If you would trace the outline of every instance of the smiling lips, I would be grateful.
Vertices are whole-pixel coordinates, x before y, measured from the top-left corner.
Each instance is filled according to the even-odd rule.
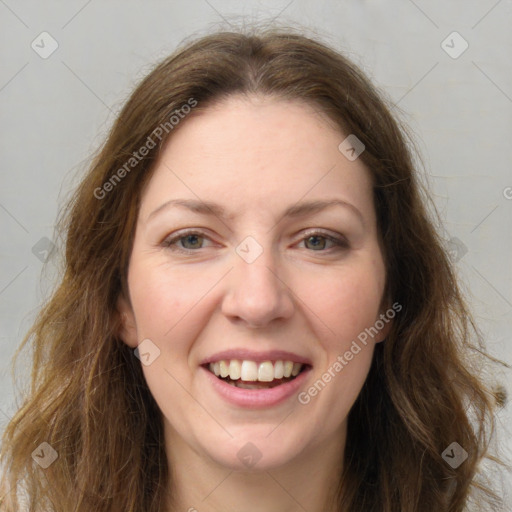
[[[276,380],[275,385],[283,383],[298,375],[304,366],[302,363],[295,363],[289,360],[284,360],[256,362],[251,360],[223,359],[213,363],[209,363],[208,368],[213,374],[220,378],[224,379],[229,383],[235,385],[240,384],[239,380],[245,382],[272,383]],[[256,387],[261,388],[261,386]]]
[[[200,365],[206,377],[212,388],[222,399],[235,406],[250,409],[262,409],[277,406],[295,395],[304,384],[312,367],[310,359],[287,351],[277,350],[262,352],[258,352],[245,349],[233,349],[224,351],[203,360]]]
[[[203,360],[201,366],[211,374],[217,377],[218,381],[223,386],[217,389],[226,390],[240,388],[251,391],[251,401],[255,396],[256,390],[268,391],[272,388],[286,388],[283,385],[295,380],[298,376],[311,368],[311,361],[307,358],[291,352],[281,350],[255,351],[243,348],[237,348],[220,352],[213,356]]]

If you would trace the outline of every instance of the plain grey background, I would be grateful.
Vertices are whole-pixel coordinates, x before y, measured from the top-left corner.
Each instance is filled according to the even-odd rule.
[[[118,111],[138,80],[185,38],[193,38],[213,30],[258,21],[274,21],[281,26],[301,24],[311,34],[347,53],[403,112],[403,118],[416,135],[433,197],[444,221],[443,235],[457,264],[462,284],[471,302],[490,354],[512,365],[512,285],[512,71],[510,59],[512,48],[512,0],[414,0],[344,0],[278,0],[272,1],[198,0],[182,1],[92,0],[72,1],[0,0],[0,30],[2,63],[0,69],[0,105],[1,111],[0,268],[0,429],[6,424],[14,409],[14,392],[9,369],[10,359],[34,317],[52,278],[41,279],[42,262],[51,246],[57,211],[83,172],[93,151],[97,149]],[[502,439],[512,453],[512,414],[510,405],[498,415]],[[512,371],[501,365],[490,377],[512,390]],[[28,377],[28,362],[22,376]]]

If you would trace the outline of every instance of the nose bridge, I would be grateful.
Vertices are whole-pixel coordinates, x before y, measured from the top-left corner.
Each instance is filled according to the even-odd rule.
[[[225,314],[232,317],[237,317],[254,326],[262,326],[277,318],[288,318],[293,313],[293,300],[287,287],[279,275],[281,267],[278,257],[272,250],[270,242],[264,246],[260,244],[252,237],[247,237],[236,249],[234,257],[234,268],[229,277],[229,289],[224,301],[223,308]]]

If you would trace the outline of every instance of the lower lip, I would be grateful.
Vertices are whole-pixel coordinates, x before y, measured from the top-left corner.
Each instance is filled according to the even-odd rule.
[[[203,367],[201,367],[214,388],[220,396],[228,402],[236,406],[255,409],[275,406],[285,401],[289,398],[297,393],[306,380],[310,367],[306,368],[293,380],[275,387],[266,389],[247,389],[241,388],[231,385],[220,379],[207,369]]]

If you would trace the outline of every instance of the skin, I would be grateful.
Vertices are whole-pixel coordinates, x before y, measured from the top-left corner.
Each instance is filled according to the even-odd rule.
[[[225,349],[246,348],[257,351],[281,349],[310,358],[313,366],[301,391],[307,391],[366,328],[374,325],[385,310],[383,296],[386,275],[374,211],[370,173],[359,158],[350,162],[337,148],[346,137],[321,114],[305,103],[272,98],[233,96],[185,119],[169,140],[143,193],[128,274],[129,300],[120,296],[118,308],[125,322],[120,336],[132,349],[148,337],[161,353],[143,372],[150,389],[163,414],[167,456],[172,469],[175,498],[168,510],[233,511],[295,511],[302,507],[310,512],[335,510],[328,502],[339,479],[346,436],[347,416],[368,374],[375,344],[385,338],[390,322],[306,405],[301,404],[295,396],[276,406],[254,411],[228,404],[212,389],[199,365],[203,359]],[[175,198],[216,201],[226,209],[227,218],[195,213],[184,208],[169,206],[150,216],[163,203]],[[295,218],[281,218],[285,209],[300,202],[340,198],[354,207],[336,206]],[[246,236],[252,236],[264,252],[249,264],[234,251]],[[247,468],[236,455],[248,441],[254,444],[262,456],[255,466]],[[202,231],[202,236],[177,240],[170,247],[164,242],[186,227]],[[317,228],[349,243],[345,248],[306,233]]]

